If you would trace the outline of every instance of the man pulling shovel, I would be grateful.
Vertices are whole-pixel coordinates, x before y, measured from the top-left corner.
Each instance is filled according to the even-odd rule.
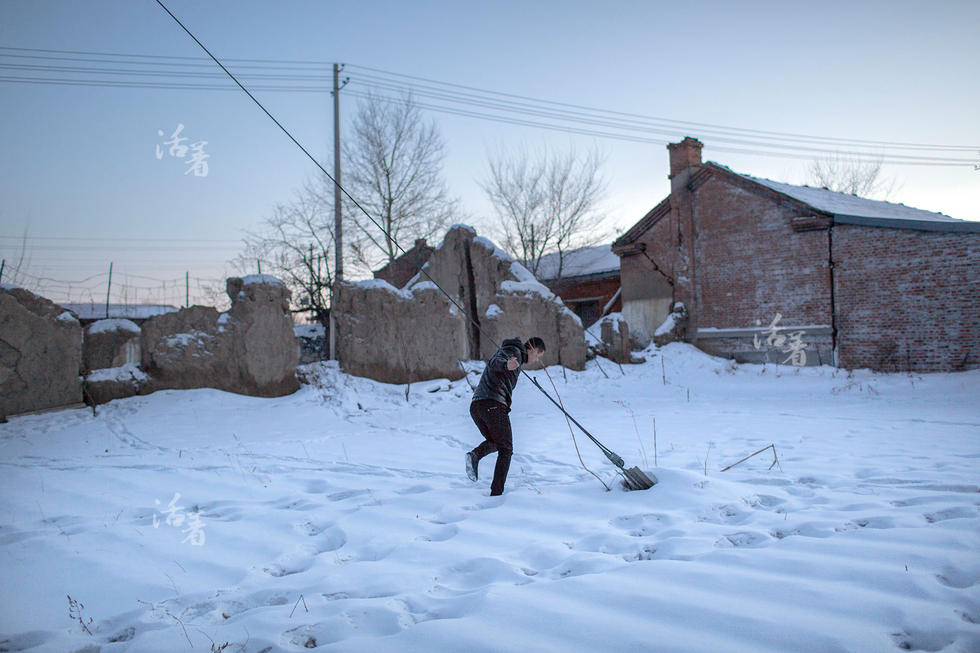
[[[472,399],[470,410],[471,416],[484,438],[483,442],[465,455],[466,473],[471,481],[477,482],[479,460],[496,450],[497,456],[491,488],[491,496],[502,495],[513,451],[512,432],[509,417],[512,393],[520,374],[520,367],[525,364],[538,362],[546,350],[545,342],[540,337],[533,337],[523,343],[517,338],[504,340],[501,346],[488,361]]]

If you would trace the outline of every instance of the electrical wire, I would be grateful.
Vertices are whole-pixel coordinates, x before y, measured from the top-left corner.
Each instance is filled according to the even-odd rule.
[[[484,89],[348,63],[355,72],[353,82],[371,93],[378,91],[412,95],[435,101],[418,103],[420,108],[452,115],[594,137],[642,143],[665,144],[676,138],[679,130],[696,129],[712,138],[710,146],[713,150],[785,158],[810,159],[819,154],[851,157],[899,165],[974,166],[975,160],[948,156],[921,156],[915,153],[972,153],[980,148],[966,145],[947,145],[830,137],[734,127],[609,110]],[[0,47],[0,57],[63,62],[67,64],[89,63],[116,66],[112,68],[18,64],[0,64],[0,68],[42,73],[59,72],[151,77],[158,81],[138,81],[52,77],[39,78],[0,76],[0,81],[87,86],[197,90],[236,90],[234,85],[163,81],[167,79],[218,80],[218,73],[195,72],[173,68],[204,68],[206,58]],[[241,74],[255,91],[276,92],[329,93],[328,76],[311,74],[317,68],[329,68],[333,63],[317,61],[252,59],[227,59],[242,70],[281,71],[276,74],[257,72]],[[383,95],[382,100],[394,103],[400,99]],[[349,90],[356,97],[364,97],[364,91]],[[119,66],[143,66],[136,70]]]

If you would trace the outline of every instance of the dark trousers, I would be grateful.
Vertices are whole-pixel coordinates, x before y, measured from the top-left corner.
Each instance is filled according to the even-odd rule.
[[[507,407],[503,404],[493,400],[479,400],[471,403],[470,414],[485,440],[471,452],[475,456],[476,462],[487,455],[496,451],[497,456],[491,488],[491,495],[501,495],[503,491],[513,452],[512,433]]]

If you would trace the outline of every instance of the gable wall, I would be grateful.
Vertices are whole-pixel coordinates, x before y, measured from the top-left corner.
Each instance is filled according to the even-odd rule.
[[[840,365],[849,368],[870,368],[882,371],[952,371],[980,366],[980,234],[904,230],[838,224],[833,227],[836,290],[838,312]]]
[[[620,262],[622,315],[628,324],[632,337],[643,347],[652,340],[655,331],[667,317],[675,299],[673,288],[664,276],[675,277],[676,243],[671,213],[667,213],[636,241],[645,244],[647,256],[637,253],[622,256]],[[651,258],[664,273],[657,272],[650,260]]]
[[[794,206],[748,190],[715,175],[695,192],[696,276],[698,299],[697,328],[747,328],[756,326],[757,319],[767,326],[777,313],[782,314],[781,326],[830,324],[831,304],[829,274],[829,253],[826,230],[794,232],[791,220],[802,212]]]

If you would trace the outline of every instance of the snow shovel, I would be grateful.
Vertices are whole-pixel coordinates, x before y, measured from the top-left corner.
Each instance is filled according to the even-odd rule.
[[[644,490],[652,488],[656,481],[652,479],[636,466],[627,469],[623,460],[620,456],[606,447],[600,442],[572,416],[565,410],[561,404],[548,394],[535,378],[523,372],[541,392],[551,400],[565,415],[573,423],[591,440],[595,443],[606,456],[620,471],[624,477],[627,490]]]

